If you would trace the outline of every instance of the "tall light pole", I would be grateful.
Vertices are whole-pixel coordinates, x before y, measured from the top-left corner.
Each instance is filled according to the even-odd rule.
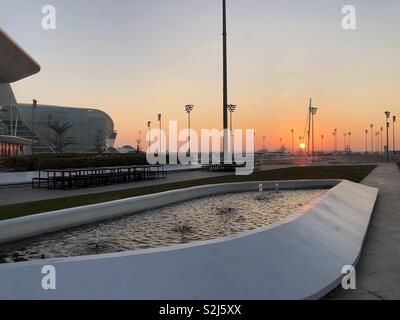
[[[193,105],[186,105],[185,108],[186,113],[187,111],[188,117],[188,136],[189,148],[188,152],[189,158],[191,155],[191,112],[193,111],[194,107]]]
[[[347,133],[345,133],[343,134],[344,138],[344,152],[346,152],[346,141]]]
[[[393,155],[394,155],[396,151],[395,136],[395,128],[396,116],[393,116]]]
[[[387,134],[386,132],[387,140],[387,146],[386,148],[387,158],[388,163],[390,159],[389,154],[389,133],[390,121],[389,123],[390,119],[390,112],[388,111],[385,112],[386,118],[386,124]]]
[[[379,139],[380,133],[378,130],[376,133],[375,131],[376,141],[376,149],[379,150]]]
[[[303,138],[301,135],[299,138],[299,154],[302,155],[303,149],[302,150],[303,142]]]
[[[151,121],[148,121],[147,124],[148,131],[150,132],[151,128]],[[149,138],[149,143],[148,141],[149,147],[148,152],[150,152],[151,141],[150,140],[150,135]]]
[[[381,141],[380,146],[381,153],[383,156],[383,131],[384,129],[382,125],[381,130],[381,134],[380,132],[381,137]]]
[[[334,130],[335,134],[335,152],[339,151],[338,150],[338,140],[337,133],[338,129],[335,128]]]
[[[333,132],[334,140],[334,153],[337,153],[338,149],[337,144],[337,131],[339,131],[335,128]]]
[[[336,132],[334,131],[332,132],[333,140],[333,153],[337,152],[336,151]]]
[[[349,152],[351,152],[351,138],[352,132],[348,132],[349,140]]]
[[[160,135],[159,140],[159,154],[160,156],[162,152],[161,148],[162,150],[162,115],[160,112],[157,116],[159,123],[159,131]]]
[[[374,145],[373,132],[374,124],[370,124],[371,132],[371,152],[373,155],[374,151]]]
[[[366,153],[368,153],[368,130],[365,130],[366,137],[365,135],[365,141]]]
[[[224,138],[224,160],[227,153],[228,155],[228,147],[229,149],[228,140],[229,142],[228,135],[228,113],[227,115],[228,109],[228,71],[227,48],[227,25],[226,4],[226,0],[222,0],[223,12],[223,116]]]
[[[294,155],[294,129],[291,129],[292,141],[292,155]]]
[[[31,125],[32,131],[32,147],[31,145],[32,152],[32,156],[34,153],[34,138],[35,134],[34,130],[35,120],[35,111],[37,107],[37,100],[33,99],[32,108],[32,127]]]
[[[309,157],[310,153],[310,137],[311,131],[312,113],[312,99],[311,97],[309,102],[308,119],[308,130],[307,135],[308,133],[307,146],[307,154]]]
[[[318,108],[313,107],[311,108],[312,122],[312,152],[313,158],[315,155],[315,131],[314,118],[317,112]]]
[[[235,111],[237,107],[237,105],[230,104],[229,106],[228,104],[228,108],[230,115],[230,124],[231,142],[231,148],[233,154],[234,147],[233,136],[234,138],[233,131],[233,114]]]
[[[321,135],[322,145],[322,155],[324,152],[324,135]]]

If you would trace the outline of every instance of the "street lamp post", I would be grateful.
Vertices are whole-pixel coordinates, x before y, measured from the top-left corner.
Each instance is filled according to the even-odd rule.
[[[335,131],[332,132],[333,140],[333,152],[335,155],[336,149],[335,151],[336,147],[335,149],[336,141],[336,135]]]
[[[151,121],[148,121],[147,124],[148,131],[150,132],[151,128]],[[148,141],[149,147],[148,152],[150,152],[151,141],[150,140],[150,135],[149,138],[149,143]]]
[[[343,134],[344,138],[344,152],[346,152],[346,141],[347,133],[345,133]]]
[[[394,155],[396,151],[395,136],[395,128],[396,116],[393,116],[393,155]]]
[[[339,130],[336,129],[334,129],[335,141],[335,151],[337,154],[338,148],[337,132]]]
[[[390,112],[388,111],[385,112],[386,118],[386,124],[387,134],[386,132],[387,140],[386,152],[387,154],[387,160],[389,163],[390,158],[389,157],[389,130],[390,124],[389,120],[390,118]]]
[[[348,132],[349,140],[349,152],[351,152],[351,138],[352,132]]]
[[[193,105],[186,105],[185,108],[186,113],[187,111],[188,117],[188,136],[189,148],[188,152],[189,158],[191,155],[191,121],[191,112],[193,111],[194,107]]]
[[[314,118],[317,112],[318,108],[312,107],[311,108],[311,112],[312,118],[311,116],[312,122],[312,155],[314,159],[315,153],[315,131]]]
[[[334,140],[333,143],[334,145],[333,148],[334,146],[333,150],[336,155],[337,151],[337,129],[334,129],[333,132],[333,136]]]
[[[32,110],[32,127],[31,125],[32,131],[32,147],[31,145],[32,156],[34,153],[34,134],[35,136],[34,129],[35,114],[35,110],[37,107],[37,100],[33,99]]]
[[[322,145],[322,155],[324,152],[324,135],[321,135]]]
[[[368,130],[365,130],[365,141],[366,153],[368,153]]]
[[[375,153],[374,152],[374,145],[373,132],[374,124],[370,124],[371,132],[371,154]]]
[[[294,155],[294,129],[291,129],[292,141],[292,155]]]
[[[383,154],[383,131],[384,129],[382,125],[381,130],[381,134],[380,132],[381,137],[380,148],[382,156]]]
[[[233,131],[233,114],[235,111],[237,107],[237,105],[230,104],[229,106],[228,104],[228,110],[230,114],[230,127],[231,139],[231,143],[230,147],[233,154],[234,148],[233,136],[234,138]]]
[[[159,155],[161,155],[162,151],[161,153],[162,145],[162,115],[160,112],[157,116],[159,123],[159,131],[160,135],[159,140]]]
[[[379,139],[380,133],[378,130],[376,133],[375,131],[376,141],[376,149],[379,150]]]
[[[299,154],[302,155],[302,149],[303,141],[302,143],[303,138],[301,135],[299,138]]]

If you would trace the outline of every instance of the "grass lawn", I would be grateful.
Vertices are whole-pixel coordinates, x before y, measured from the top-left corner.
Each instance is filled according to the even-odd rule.
[[[377,166],[369,165],[350,165],[348,166],[325,166],[288,168],[256,172],[249,176],[223,176],[194,180],[163,184],[115,191],[47,200],[38,201],[11,205],[0,206],[0,220],[4,220],[33,214],[93,204],[155,193],[177,189],[181,189],[201,185],[234,182],[259,181],[293,180],[306,179],[345,179],[356,182],[359,182],[371,172]]]

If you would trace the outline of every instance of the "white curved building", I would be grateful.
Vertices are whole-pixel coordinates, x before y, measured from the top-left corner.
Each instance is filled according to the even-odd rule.
[[[80,108],[43,105],[38,104],[34,112],[34,132],[41,140],[45,140],[57,152],[74,152],[78,153],[87,152],[104,152],[113,146],[116,136],[113,119],[101,110]],[[17,104],[20,120],[24,123],[31,123],[33,107],[32,104]],[[56,124],[70,126],[64,137],[64,145],[61,151],[56,131],[53,129]]]
[[[74,108],[43,105],[36,105],[35,109],[32,104],[18,104],[15,97],[10,84],[39,72],[40,68],[39,64],[17,44],[0,28],[0,156],[20,155],[32,151],[36,153],[61,152],[79,153],[86,152],[104,152],[114,145],[116,134],[113,121],[107,114],[102,111],[94,109]],[[31,144],[31,148],[24,147]]]

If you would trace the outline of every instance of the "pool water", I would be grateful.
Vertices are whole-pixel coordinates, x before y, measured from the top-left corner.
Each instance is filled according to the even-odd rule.
[[[0,246],[0,263],[5,263],[62,257],[67,257],[127,251],[141,249],[162,247],[224,237],[263,227],[284,219],[299,211],[306,204],[322,195],[327,190],[312,190],[270,191],[261,193],[251,192],[224,194],[179,203],[131,215],[108,220],[101,222]]]

